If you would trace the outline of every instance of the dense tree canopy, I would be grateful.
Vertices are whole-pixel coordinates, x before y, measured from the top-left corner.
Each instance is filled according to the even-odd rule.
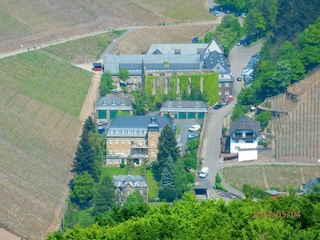
[[[320,220],[318,216],[320,215],[320,203],[313,198],[302,196],[281,196],[276,200],[270,197],[258,201],[251,198],[244,200],[237,200],[231,201],[227,204],[221,200],[213,200],[197,202],[190,192],[179,201],[175,201],[173,205],[162,203],[158,206],[152,206],[148,212],[142,217],[133,218],[112,227],[108,226],[103,226],[96,224],[84,229],[79,227],[68,230],[64,234],[58,233],[49,236],[48,239],[52,240],[81,239],[193,239],[284,239],[303,240],[319,239]]]

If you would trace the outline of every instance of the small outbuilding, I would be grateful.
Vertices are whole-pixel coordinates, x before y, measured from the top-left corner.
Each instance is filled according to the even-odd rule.
[[[162,104],[160,111],[161,116],[166,115],[172,117],[170,118],[181,119],[203,119],[208,110],[207,104],[202,101],[186,101],[172,100],[168,100]]]

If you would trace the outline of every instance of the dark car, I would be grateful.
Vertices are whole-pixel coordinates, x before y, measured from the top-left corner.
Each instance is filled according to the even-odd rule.
[[[188,134],[188,138],[189,140],[194,139],[198,137],[198,134],[194,133],[190,133],[192,134]]]
[[[214,107],[215,110],[219,109],[224,105],[220,104],[216,104]]]
[[[196,43],[199,42],[199,37],[195,37],[192,39],[192,43]]]
[[[237,81],[242,81],[242,78],[241,77],[237,77]]]

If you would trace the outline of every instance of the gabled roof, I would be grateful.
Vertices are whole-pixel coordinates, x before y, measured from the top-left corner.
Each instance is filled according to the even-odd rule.
[[[129,185],[134,188],[137,188],[148,187],[147,181],[146,180],[143,176],[137,175],[119,175],[113,177],[113,181],[116,187],[119,188],[123,188],[128,185]]]
[[[178,54],[130,54],[124,55],[120,54],[118,55],[110,54],[106,54],[104,60],[104,71],[109,71],[113,75],[118,75],[120,69],[124,68],[128,69],[130,75],[141,75],[142,65],[143,60],[145,64],[146,70],[156,71],[167,70],[197,70],[202,68],[203,62],[199,54],[188,54],[186,55]],[[165,62],[169,65],[164,64]]]
[[[184,54],[182,55],[189,54],[197,54],[204,53],[207,48],[208,48],[208,44],[195,44],[189,43],[191,44],[152,44],[146,53],[147,54]]]
[[[143,115],[141,116],[123,116],[117,117],[113,119],[108,129],[107,133],[107,137],[145,137],[147,133],[148,126],[154,127],[155,122],[159,126],[158,128],[160,132],[167,123],[175,130],[175,124],[172,120],[165,116],[155,116]],[[151,123],[154,125],[149,125]]]
[[[316,186],[316,185],[320,185],[320,178],[314,178],[316,179],[311,179],[304,185],[304,189],[306,193],[308,193],[312,191]]]
[[[217,72],[222,73],[230,73],[230,69],[226,60],[222,53],[216,52],[218,51],[212,51],[214,52],[210,52],[204,55],[204,68]]]
[[[160,111],[161,112],[203,112],[207,112],[207,104],[202,101],[187,101],[171,100],[167,100],[167,101],[163,103],[161,108]]]
[[[242,115],[241,118],[231,123],[229,133],[230,137],[234,132],[239,131],[251,131],[257,135],[255,136],[259,136],[260,124],[260,122],[252,119],[245,115]]]
[[[271,189],[272,190],[266,190],[265,192],[273,196],[278,195],[281,193],[275,190]]]
[[[109,109],[114,110],[122,110],[124,109],[129,110],[133,110],[132,104],[133,102],[131,98],[126,96],[112,95],[108,95],[110,96],[101,97],[97,100],[95,106],[97,111],[98,110]]]

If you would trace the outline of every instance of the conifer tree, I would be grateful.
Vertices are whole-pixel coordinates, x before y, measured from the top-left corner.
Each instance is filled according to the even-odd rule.
[[[167,160],[165,162],[161,172],[161,182],[159,194],[160,199],[165,200],[169,202],[172,202],[175,198],[176,200],[176,192],[175,177],[174,164],[172,159],[170,155]]]
[[[161,173],[163,167],[168,158],[171,157],[172,161],[176,162],[180,155],[179,150],[177,146],[177,142],[176,138],[175,133],[171,126],[167,124],[163,129],[159,138],[158,147],[158,155],[157,157],[158,161],[158,165],[160,173]]]

